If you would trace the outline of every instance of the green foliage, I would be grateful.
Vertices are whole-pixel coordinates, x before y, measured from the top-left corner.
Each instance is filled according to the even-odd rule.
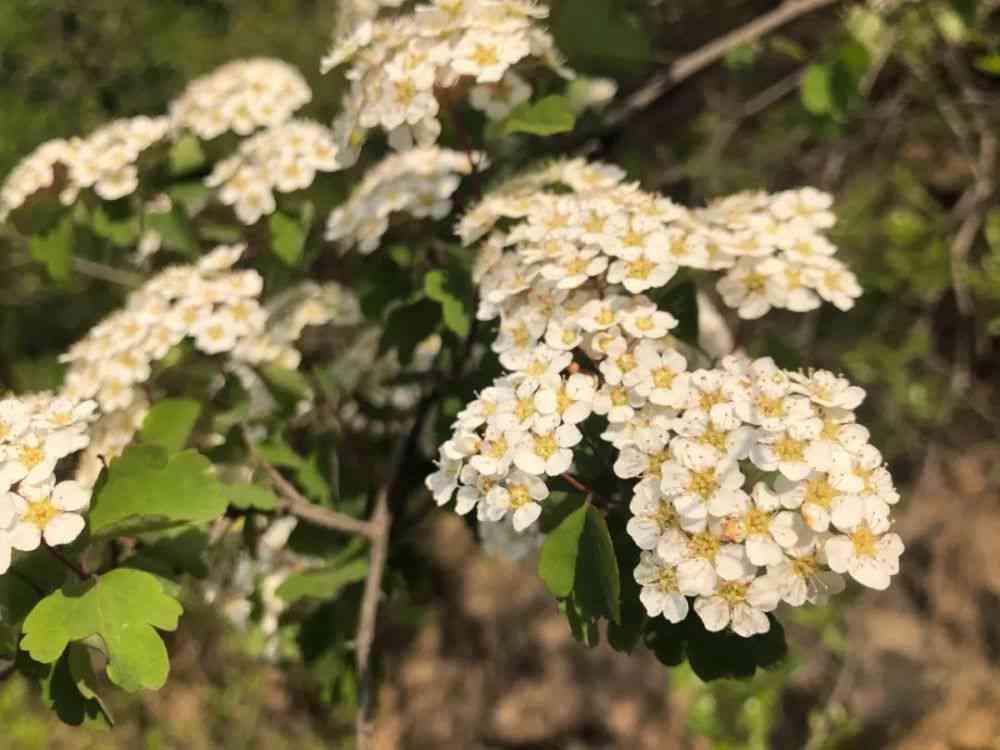
[[[277,499],[273,491],[263,485],[242,483],[225,485],[224,490],[229,503],[235,507],[248,510],[271,511],[276,509],[278,504]]]
[[[345,562],[336,562],[290,575],[275,592],[278,597],[290,603],[305,597],[327,599],[335,597],[345,586],[364,580],[369,567],[367,559],[355,558]]]
[[[271,248],[275,255],[287,265],[293,267],[299,265],[302,259],[306,238],[309,227],[281,212],[277,211],[271,215],[269,221],[271,240]]]
[[[555,0],[552,4],[551,25],[558,46],[570,59],[572,65],[586,72],[601,74],[620,74],[633,72],[653,60],[653,51],[649,37],[640,24],[636,16],[628,10],[623,0],[589,0],[583,3],[572,0]]]
[[[568,515],[546,538],[539,561],[539,575],[551,593],[559,598],[568,598],[572,593],[574,605],[568,610],[586,619],[594,619],[599,616],[606,616],[616,623],[620,621],[621,613],[619,569],[614,547],[604,516],[592,505],[587,503]]]
[[[160,446],[138,445],[129,448],[109,466],[95,488],[89,520],[92,534],[105,536],[140,533],[194,523],[203,523],[219,517],[226,510],[227,500],[222,484],[213,476],[211,461],[192,450],[171,454]]]
[[[160,400],[151,407],[144,420],[138,436],[141,442],[160,446],[171,453],[179,451],[185,447],[202,411],[202,404],[191,399],[177,398]]]
[[[97,693],[96,678],[88,648],[80,643],[70,643],[64,652],[52,666],[42,681],[42,698],[46,705],[55,711],[60,720],[71,726],[84,726],[94,729],[110,729],[114,723],[110,712]]]
[[[464,338],[469,332],[471,325],[470,303],[471,287],[468,278],[453,267],[447,270],[435,270],[427,273],[424,280],[425,291],[428,298],[440,303],[443,323],[446,327],[458,336]]]
[[[63,282],[68,280],[71,272],[73,229],[72,218],[67,215],[60,221],[56,227],[44,234],[35,234],[29,239],[28,248],[31,257],[44,264],[50,276],[54,281]]]
[[[142,689],[159,689],[165,682],[170,667],[165,645],[156,630],[174,630],[182,611],[180,604],[165,594],[159,581],[152,575],[138,570],[118,569],[92,580],[69,583],[39,602],[24,622],[24,637],[20,646],[35,660],[44,663],[56,662],[71,642],[78,642],[96,636],[100,638],[108,658],[107,673],[112,682],[130,692]]]
[[[553,135],[573,130],[576,118],[570,102],[565,96],[551,95],[535,102],[525,102],[513,110],[504,122],[502,131],[506,134],[525,133],[541,136]]]

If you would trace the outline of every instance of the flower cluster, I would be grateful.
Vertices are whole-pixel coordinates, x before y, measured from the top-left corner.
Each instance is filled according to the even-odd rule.
[[[861,291],[854,275],[833,255],[837,249],[821,232],[834,223],[830,196],[811,187],[777,193],[743,193],[714,201],[705,208],[691,210],[624,182],[624,173],[615,166],[588,163],[580,159],[555,162],[542,170],[515,179],[500,187],[463,217],[457,229],[467,244],[490,232],[480,264],[484,272],[482,317],[495,317],[503,301],[531,286],[561,293],[578,292],[615,285],[634,295],[666,285],[680,268],[725,271],[717,286],[723,300],[744,318],[757,318],[775,306],[801,312],[818,307],[822,298],[846,311]],[[556,183],[570,188],[570,193],[543,190]],[[514,225],[503,231],[492,231],[502,219]]]
[[[452,206],[450,198],[459,185],[461,175],[469,174],[473,166],[472,159],[481,157],[451,150],[431,147],[391,154],[366,173],[365,177],[346,202],[330,213],[326,228],[326,240],[339,242],[346,249],[356,245],[360,253],[369,254],[376,249],[388,227],[391,214],[405,213],[418,218],[431,217],[439,220],[450,214]]]
[[[618,450],[613,472],[621,479],[636,480],[628,532],[644,553],[636,574],[648,612],[677,622],[688,614],[688,596],[708,629],[751,635],[769,628],[767,614],[782,601],[799,606],[843,585],[838,574],[847,572],[864,585],[884,589],[897,569],[902,543],[890,530],[889,508],[898,498],[878,451],[868,443],[868,432],[853,419],[864,392],[828,372],[788,373],[766,360],[725,359],[719,369],[690,371],[683,347],[669,333],[679,322],[643,293],[665,285],[681,267],[730,270],[719,284],[725,298],[730,276],[760,258],[749,245],[766,235],[808,237],[816,254],[834,263],[818,232],[832,222],[827,197],[809,188],[772,195],[744,194],[692,211],[626,183],[616,167],[574,160],[558,162],[500,187],[462,219],[457,229],[466,244],[484,238],[473,276],[480,289],[479,319],[501,319],[493,347],[507,373],[458,414],[452,437],[441,446],[438,469],[426,482],[439,505],[456,498],[455,510],[494,522],[509,516],[517,532],[534,525],[549,493],[548,478],[562,475],[573,484],[574,450],[601,416],[606,425],[600,437]],[[817,259],[783,238],[770,244],[768,262],[812,268]],[[767,303],[806,310],[807,305],[776,294]],[[830,288],[820,285],[815,292],[844,307]],[[545,191],[556,182],[570,191]]]
[[[10,214],[21,206],[32,196],[38,192],[50,188],[56,182],[58,170],[68,164],[71,151],[69,142],[62,139],[53,139],[42,144],[20,162],[7,177],[0,188],[0,221],[5,221]]]
[[[868,442],[869,432],[855,421],[854,410],[865,396],[863,390],[825,370],[805,373],[783,371],[768,358],[751,361],[730,355],[716,368],[677,373],[674,379],[675,402],[668,408],[649,400],[626,425],[610,425],[605,435],[620,451],[613,469],[618,477],[637,480],[630,506],[629,534],[643,553],[635,574],[647,612],[677,623],[688,614],[688,596],[708,631],[729,628],[744,637],[769,630],[768,613],[782,601],[792,606],[821,602],[829,594],[842,590],[844,572],[868,588],[886,589],[897,570],[903,542],[891,531],[890,507],[900,499],[878,450]]]
[[[264,284],[260,275],[254,270],[231,270],[245,248],[241,245],[218,247],[194,265],[169,267],[152,278],[140,289],[130,295],[126,306],[103,320],[60,358],[71,365],[65,379],[65,394],[76,399],[96,399],[103,413],[108,413],[129,407],[141,392],[141,385],[149,379],[152,365],[186,337],[193,337],[196,348],[207,354],[229,353],[235,358],[251,362],[276,361],[296,366],[298,353],[289,346],[276,344],[267,332],[268,314],[257,300]]]
[[[0,400],[0,574],[6,573],[11,563],[13,550],[28,551],[36,549],[42,541],[51,546],[68,544],[78,537],[85,525],[81,513],[89,504],[90,492],[73,480],[58,481],[56,477],[58,462],[84,448],[88,443],[87,427],[97,406],[92,400],[78,401],[43,394],[24,398],[11,397]]]
[[[258,128],[276,126],[289,120],[294,112],[310,101],[312,94],[301,74],[292,66],[280,60],[265,58],[253,58],[226,63],[211,73],[196,79],[190,83],[180,97],[169,105],[170,126],[176,130],[188,129],[202,139],[212,139],[228,131],[241,135],[248,135]]]
[[[225,205],[232,205],[239,220],[246,224],[254,224],[264,215],[272,213],[276,207],[274,191],[285,193],[307,188],[311,185],[317,172],[334,171],[343,168],[338,159],[338,149],[329,129],[313,121],[300,119],[289,121],[263,131],[241,142],[237,153],[217,163],[205,182],[210,187],[219,189],[219,198]]]
[[[334,128],[345,151],[358,152],[367,131],[378,126],[388,132],[390,142],[397,150],[434,144],[441,130],[436,90],[450,88],[465,76],[479,84],[495,84],[503,80],[512,66],[529,57],[540,59],[565,77],[572,75],[560,62],[552,37],[538,24],[547,14],[547,9],[529,0],[439,0],[419,5],[411,15],[360,23],[350,34],[339,39],[323,63],[324,72],[350,62],[347,74],[351,87]]]
[[[73,204],[82,189],[92,188],[104,200],[117,200],[133,193],[138,186],[138,171],[136,163],[143,152],[164,138],[168,130],[168,118],[139,116],[111,121],[88,136],[48,141],[37,148],[12,171],[0,188],[0,221],[4,219],[37,192],[59,184],[59,199],[66,205]]]

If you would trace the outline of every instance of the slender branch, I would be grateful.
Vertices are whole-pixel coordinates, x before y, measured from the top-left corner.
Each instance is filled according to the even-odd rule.
[[[79,257],[72,257],[72,265],[75,270],[86,276],[120,285],[129,288],[140,288],[145,281],[140,275],[127,271],[109,266]]]
[[[721,59],[733,49],[749,43],[777,28],[801,16],[838,2],[840,0],[787,0],[781,6],[756,18],[747,24],[720,37],[692,52],[676,59],[665,72],[657,76],[627,98],[619,109],[612,112],[606,120],[606,126],[617,126],[635,113],[646,109],[673,87],[705,68]]]
[[[261,459],[250,446],[251,454],[257,463],[267,474],[272,484],[281,496],[286,511],[317,526],[346,533],[361,535],[373,539],[375,530],[371,522],[359,519],[313,503],[303,496],[292,483],[288,480],[273,466]]]
[[[584,484],[567,472],[564,472],[560,477],[575,489],[581,492],[590,495],[594,493],[588,486]]]
[[[91,575],[87,570],[68,559],[62,552],[44,542],[44,547],[53,557],[70,570],[82,581],[90,580]]]

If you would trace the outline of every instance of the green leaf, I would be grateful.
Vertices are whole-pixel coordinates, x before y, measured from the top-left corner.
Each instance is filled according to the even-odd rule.
[[[699,322],[697,299],[697,287],[693,281],[686,281],[678,285],[666,288],[653,297],[659,308],[670,312],[678,321],[678,326],[672,330],[671,334],[685,342],[693,344],[698,344]]]
[[[570,131],[575,127],[575,116],[569,99],[560,95],[550,95],[536,102],[525,102],[513,110],[504,122],[503,133],[507,135],[521,132],[541,136],[547,136]]]
[[[159,446],[138,445],[130,447],[108,467],[95,489],[90,517],[91,533],[95,535],[115,535],[134,534],[192,523],[202,523],[215,519],[225,512],[227,501],[222,485],[213,475],[210,461],[195,451],[189,450],[171,455]]]
[[[579,551],[576,564],[574,591],[577,602],[592,615],[599,614],[606,615],[615,623],[621,623],[620,587],[619,570],[614,548],[604,516],[590,504],[586,508],[586,520],[579,542]]]
[[[200,253],[199,245],[196,233],[190,220],[181,205],[175,203],[169,211],[160,213],[156,212],[147,212],[144,218],[144,228],[154,230],[160,234],[162,244],[166,248],[173,249],[192,257],[197,257]]]
[[[830,66],[818,64],[812,64],[806,68],[800,83],[800,93],[801,101],[805,109],[814,115],[826,115],[832,112],[834,104],[832,89],[832,70]]]
[[[463,282],[456,270],[436,270],[428,272],[425,277],[425,291],[428,297],[441,305],[443,320],[446,327],[463,339],[468,333],[471,325],[471,318],[468,301],[471,295],[468,284]]]
[[[114,220],[109,217],[102,205],[98,205],[93,211],[91,225],[95,233],[99,236],[107,239],[119,247],[130,247],[138,241],[140,232],[138,219],[134,215],[122,220]]]
[[[337,563],[290,574],[275,592],[278,597],[288,602],[293,602],[306,597],[325,599],[333,598],[345,586],[364,580],[368,570],[368,561],[362,557],[343,564]]]
[[[631,653],[639,642],[647,619],[646,611],[640,599],[641,588],[635,581],[632,572],[638,564],[641,552],[628,535],[624,519],[613,519],[612,538],[615,545],[618,568],[620,573],[621,590],[620,594],[621,608],[621,617],[619,622],[609,622],[607,629],[608,643],[616,650]]]
[[[70,726],[86,726],[93,729],[110,729],[114,723],[111,715],[96,692],[96,679],[88,650],[85,646],[73,643],[51,668],[42,680],[42,700],[49,708],[54,710],[61,721]]]
[[[281,212],[277,211],[271,215],[269,221],[271,241],[271,248],[275,255],[290,267],[295,267],[301,262],[307,233],[306,227],[294,219]]]
[[[37,234],[29,238],[28,251],[32,258],[45,264],[47,270],[53,281],[64,282],[69,278],[72,260],[72,251],[73,225],[71,217],[67,215],[50,231],[44,234]]]
[[[181,604],[165,594],[157,578],[146,572],[121,568],[89,581],[69,584],[45,598],[34,608],[25,621],[21,647],[37,661],[49,664],[58,660],[70,643],[97,636],[102,640],[109,658],[107,673],[111,681],[130,692],[142,689],[158,689],[165,683],[169,669],[169,661],[165,645],[156,630],[174,630],[182,613]]]
[[[993,53],[982,55],[975,58],[974,63],[975,67],[979,70],[990,75],[996,76],[1000,76],[1000,53]]]
[[[652,45],[648,35],[634,16],[629,12],[624,0],[559,0],[553,4],[550,25],[559,49],[567,55],[575,69],[591,73],[630,73],[653,59]]]
[[[271,511],[277,508],[277,499],[272,489],[256,484],[248,484],[241,483],[224,485],[224,491],[230,504],[241,509],[250,509],[264,511]]]
[[[985,236],[993,254],[1000,255],[1000,208],[993,208],[988,211],[986,215],[984,229]]]
[[[583,505],[565,518],[546,538],[541,550],[538,569],[539,575],[550,592],[558,598],[566,598],[573,590],[576,578],[577,562],[580,550],[580,542],[587,519],[587,506]]]
[[[291,406],[302,400],[311,398],[313,394],[312,387],[307,377],[299,370],[280,367],[275,365],[262,365],[258,367],[258,371],[274,395],[287,404]]]
[[[437,329],[442,313],[440,305],[432,300],[423,298],[412,303],[395,307],[388,314],[380,343],[380,352],[396,349],[401,365],[406,366],[410,364],[417,346]]]
[[[205,157],[198,138],[189,133],[180,137],[171,147],[168,154],[170,174],[175,177],[187,175],[200,169],[205,163]]]
[[[162,400],[153,405],[144,420],[139,434],[141,442],[159,445],[171,452],[181,451],[187,443],[201,412],[201,404],[195,400],[177,398]]]
[[[143,544],[139,551],[125,562],[125,566],[146,571],[165,579],[172,580],[181,575],[188,574],[198,578],[205,578],[210,572],[204,555],[211,542],[207,532],[201,529],[189,527],[160,532],[151,537],[148,535],[142,539]]]

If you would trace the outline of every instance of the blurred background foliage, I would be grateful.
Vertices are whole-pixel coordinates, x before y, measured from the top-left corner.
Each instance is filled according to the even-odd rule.
[[[915,477],[929,444],[942,441],[955,447],[997,440],[1000,349],[1000,210],[997,193],[1000,122],[1000,12],[996,0],[883,1],[868,3],[838,2],[728,53],[725,60],[667,92],[614,129],[583,122],[581,140],[593,156],[621,164],[645,186],[692,204],[738,190],[814,184],[835,194],[839,221],[833,236],[867,292],[847,315],[828,308],[806,316],[779,313],[736,333],[755,355],[770,354],[785,366],[812,365],[843,371],[870,391],[861,415],[902,480]],[[159,112],[193,78],[232,58],[261,55],[284,58],[301,69],[315,92],[306,114],[327,121],[337,102],[334,84],[318,75],[318,61],[329,41],[337,0],[6,0],[0,4],[0,174],[44,139],[89,131],[112,117]],[[189,720],[160,727],[156,698],[115,707],[126,722],[112,736],[93,736],[56,726],[21,682],[7,681],[0,690],[1,745],[14,748],[327,747],[335,740],[328,708],[311,704],[292,675],[287,684],[247,654],[244,644],[220,631],[213,657],[185,677],[181,659],[174,680],[190,693]],[[552,26],[572,65],[588,73],[613,76],[627,95],[676,58],[777,6],[767,0],[553,0]],[[53,358],[90,322],[118,303],[101,287],[77,280],[71,290],[53,292],[40,264],[0,256],[0,386],[17,390],[50,386],[60,377]],[[781,742],[798,651],[792,634],[792,659],[783,668],[748,681],[702,685],[685,667],[672,673],[669,688],[685,702],[684,740],[726,750],[800,746]],[[809,748],[874,747],[863,721],[840,708],[830,687],[822,701],[793,707],[808,726]],[[845,653],[843,611],[849,604],[806,613],[800,625],[837,665]],[[214,626],[204,612],[190,628],[200,636]]]

